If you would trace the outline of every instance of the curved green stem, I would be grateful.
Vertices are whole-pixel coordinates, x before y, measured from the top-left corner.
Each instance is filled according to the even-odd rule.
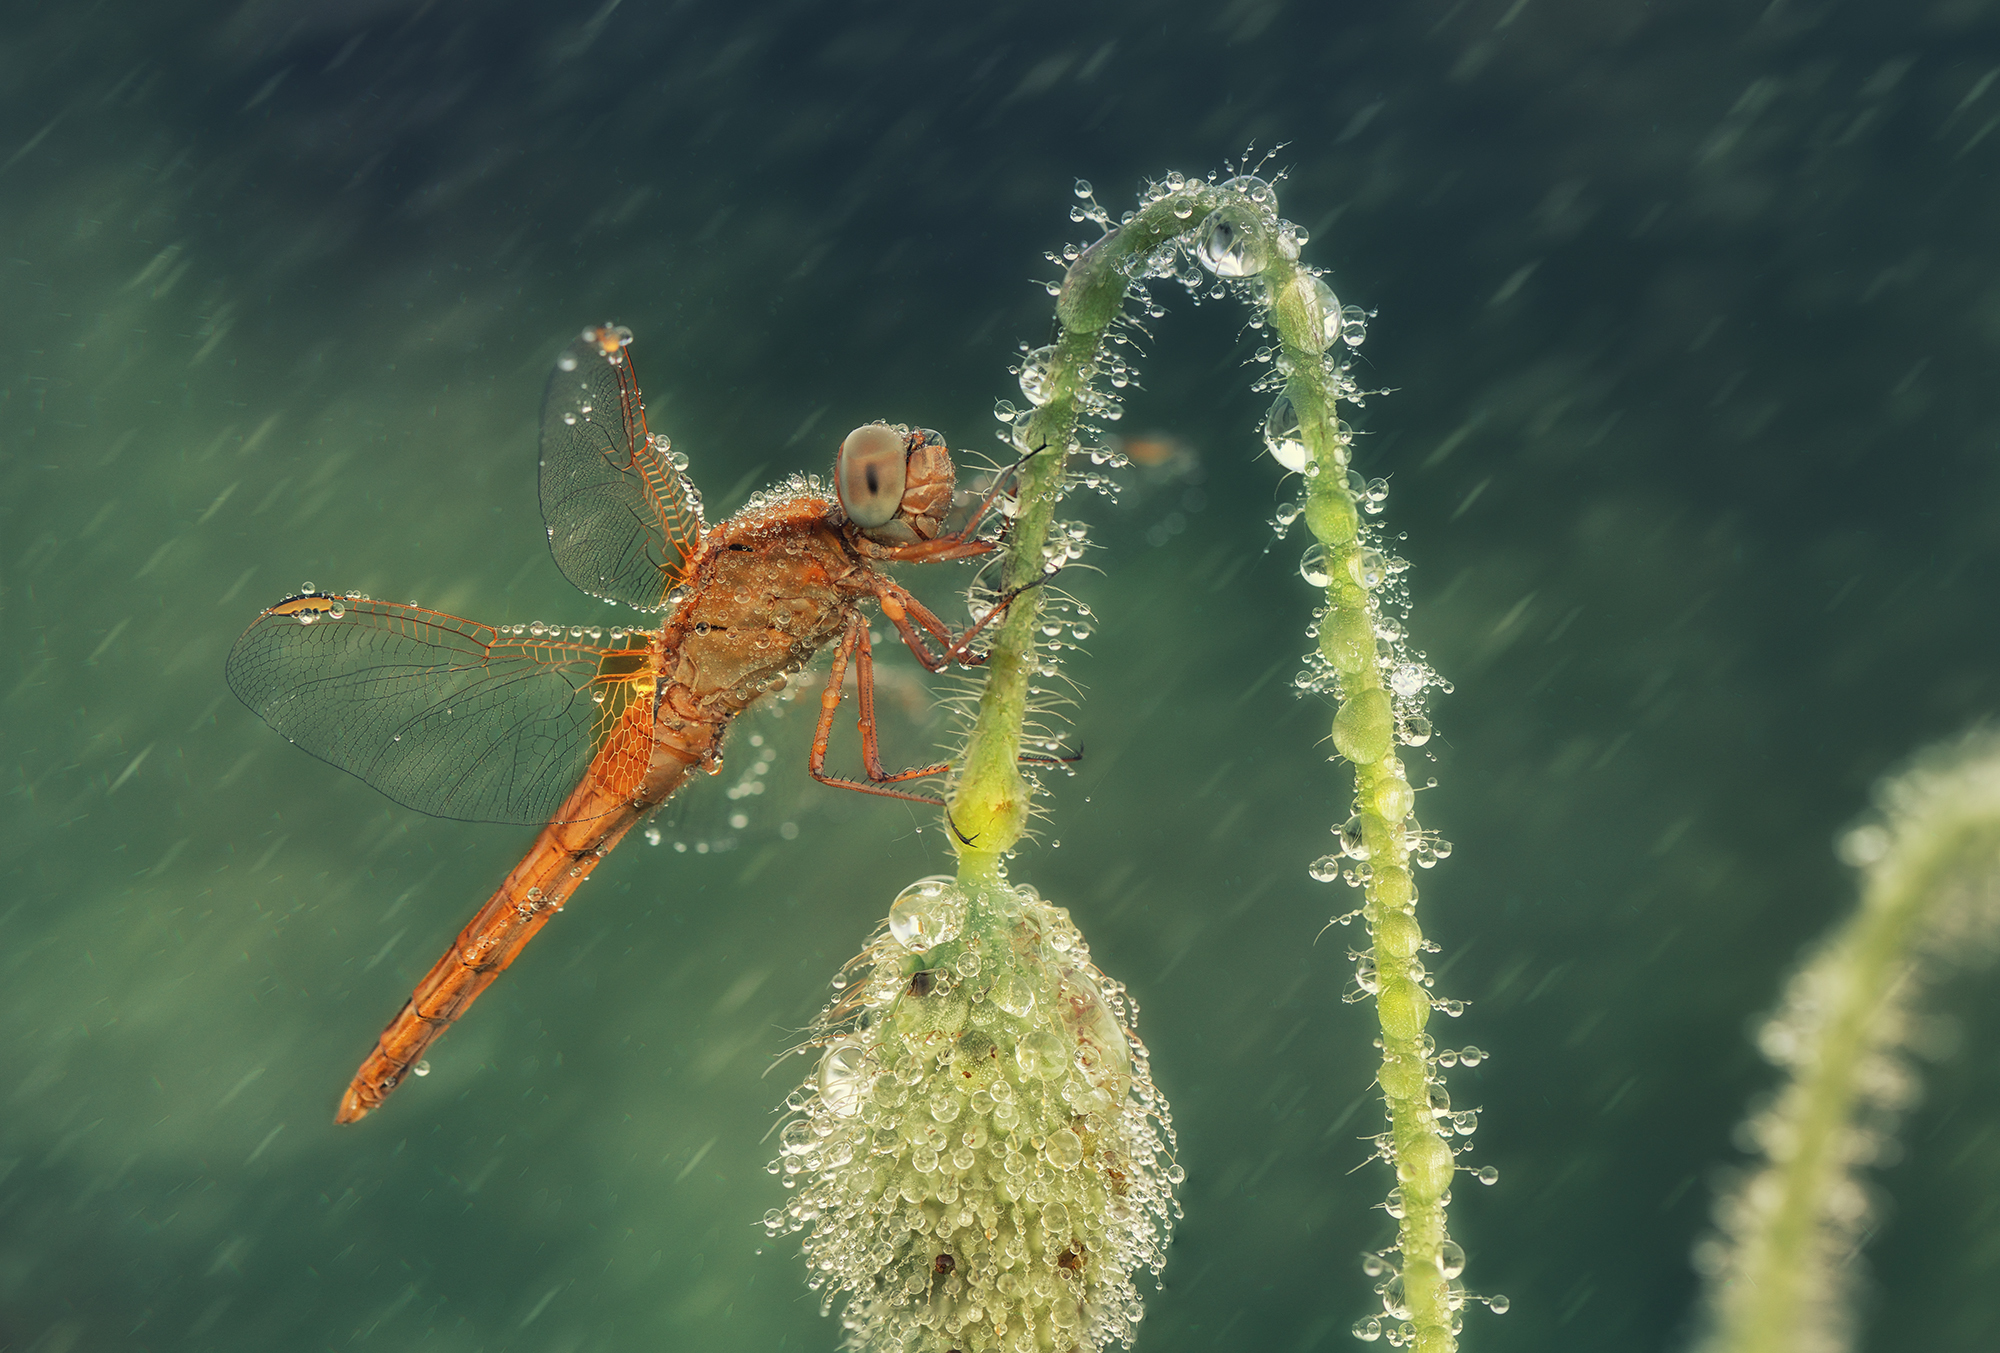
[[[1016,516],[1005,549],[1002,585],[1015,589],[1044,575],[1051,520],[1083,416],[1095,396],[1091,386],[1107,331],[1120,316],[1135,262],[1203,218],[1203,204],[1220,199],[1218,190],[1205,187],[1158,200],[1086,250],[1068,271],[1057,304],[1060,331],[1048,364],[1044,400],[1015,425],[1014,441],[1022,452],[1034,452],[1021,472]],[[1035,636],[1042,598],[1038,588],[1017,596],[989,649],[987,677],[948,811],[964,881],[993,879],[1003,858],[1026,832],[1033,786],[1019,768],[1022,734],[1032,692],[1029,685],[1037,667]]]
[[[1038,407],[1015,425],[1017,445],[1036,454],[1025,471],[1003,574],[1010,588],[1035,580],[1044,571],[1052,508],[1083,418],[1105,396],[1092,388],[1107,332],[1120,320],[1133,278],[1174,263],[1181,238],[1199,234],[1204,262],[1233,283],[1278,331],[1285,395],[1296,415],[1308,486],[1303,516],[1325,556],[1327,608],[1318,633],[1327,686],[1340,700],[1330,729],[1333,746],[1355,768],[1354,879],[1363,882],[1372,956],[1362,965],[1363,983],[1376,996],[1382,1053],[1378,1075],[1391,1129],[1377,1144],[1397,1175],[1400,1271],[1381,1286],[1395,1339],[1424,1353],[1453,1351],[1463,1288],[1456,1280],[1464,1259],[1447,1237],[1444,1205],[1457,1168],[1438,1065],[1425,1029],[1434,1004],[1419,954],[1427,946],[1415,915],[1416,893],[1411,873],[1413,793],[1397,751],[1398,711],[1385,682],[1376,636],[1385,630],[1379,593],[1388,567],[1367,539],[1347,471],[1348,447],[1336,410],[1346,376],[1329,348],[1343,325],[1327,288],[1298,263],[1297,231],[1275,219],[1271,190],[1253,178],[1218,184],[1199,181],[1161,192],[1076,258],[1058,293],[1059,338],[1047,354]],[[1034,641],[1039,591],[1022,594],[992,645],[987,681],[950,808],[965,883],[989,880],[1026,828],[1032,785],[1017,766],[1037,661]]]

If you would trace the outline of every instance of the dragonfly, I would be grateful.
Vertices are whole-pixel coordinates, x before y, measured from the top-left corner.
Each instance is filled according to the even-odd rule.
[[[892,772],[882,766],[875,721],[873,660],[866,604],[872,603],[929,672],[984,661],[968,644],[1013,598],[1006,592],[958,634],[884,570],[884,563],[958,561],[992,553],[999,541],[980,531],[1012,473],[1002,471],[959,529],[947,532],[957,474],[945,441],[932,430],[873,422],[852,431],[837,448],[831,486],[803,477],[762,493],[722,524],[708,527],[683,454],[649,428],[624,326],[588,327],[556,359],[541,412],[539,492],[549,543],[561,572],[584,592],[659,618],[630,626],[489,625],[409,604],[307,589],[261,612],[233,646],[224,671],[232,691],[286,739],[411,809],[451,819],[539,825],[534,842],[386,1026],[343,1094],[335,1122],[354,1123],[381,1105],[446,1030],[511,963],[633,826],[701,772],[718,773],[731,720],[834,646],[807,764],[812,778],[829,785],[930,803],[942,801],[904,786],[950,770],[949,762]],[[850,662],[855,666],[864,780],[829,772],[826,750]]]

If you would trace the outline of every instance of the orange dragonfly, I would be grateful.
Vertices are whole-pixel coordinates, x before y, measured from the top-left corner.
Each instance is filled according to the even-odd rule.
[[[983,661],[965,645],[1012,600],[1005,596],[959,636],[879,568],[883,562],[959,560],[992,552],[996,542],[974,534],[1007,480],[1001,475],[959,531],[944,533],[956,479],[949,451],[935,432],[876,423],[853,430],[838,449],[831,491],[805,478],[760,495],[728,521],[708,529],[682,456],[648,428],[624,327],[588,328],[560,355],[545,392],[540,439],[540,496],[551,548],[564,575],[590,595],[663,616],[658,627],[490,626],[420,607],[312,591],[262,611],[233,647],[225,668],[231,690],[285,738],[415,810],[447,818],[542,825],[530,849],[423,979],[355,1074],[335,1119],[353,1123],[380,1105],[432,1045],[524,948],[625,834],[700,770],[717,773],[732,718],[837,641],[808,761],[812,777],[828,784],[927,802],[940,801],[895,786],[948,769],[948,764],[884,771],[876,742],[872,656],[863,602],[873,600],[927,670]],[[865,782],[826,772],[827,743],[850,658],[856,664]]]

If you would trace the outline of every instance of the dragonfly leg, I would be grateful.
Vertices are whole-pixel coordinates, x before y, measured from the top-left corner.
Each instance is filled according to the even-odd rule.
[[[964,654],[962,641],[920,600],[901,586],[886,578],[876,579],[876,596],[884,614],[896,628],[905,645],[925,668],[932,673],[942,672],[954,663],[965,666],[977,665],[984,661],[983,656],[973,657]],[[932,653],[929,646],[912,625],[912,621],[939,642],[943,650],[941,655]]]
[[[1031,450],[1026,451],[1009,466],[995,476],[992,484],[970,515],[966,524],[956,535],[961,538],[970,538],[979,523],[998,500],[1004,486],[1014,479],[1030,460],[1049,449],[1045,442]]]
[[[814,779],[824,784],[915,802],[943,805],[943,798],[891,788],[897,783],[947,772],[952,764],[947,762],[891,773],[881,766],[874,708],[873,664],[866,619],[857,611],[852,614],[835,650],[828,682],[821,695],[821,711],[815,730],[807,769]],[[859,723],[867,782],[826,773],[825,762],[835,713],[842,699],[845,674],[849,660],[855,661],[860,715]]]

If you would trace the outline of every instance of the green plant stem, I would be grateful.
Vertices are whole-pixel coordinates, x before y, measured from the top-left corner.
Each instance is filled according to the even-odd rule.
[[[1698,1257],[1709,1271],[1712,1329],[1704,1347],[1714,1353],[1795,1353],[1848,1345],[1854,1257],[1868,1225],[1865,1193],[1855,1172],[1881,1154],[1897,1113],[1911,1096],[1904,1054],[1927,982],[1991,949],[2000,894],[2000,737],[1984,731],[1951,748],[1929,753],[1883,791],[1888,824],[1861,828],[1848,839],[1868,861],[1860,904],[1791,980],[1783,1007],[1759,1036],[1768,1056],[1795,1069],[1777,1102],[1748,1125],[1765,1152],[1765,1165],[1719,1211],[1729,1241]]]
[[[1107,330],[1121,315],[1132,262],[1199,221],[1218,192],[1204,187],[1157,201],[1086,250],[1067,273],[1058,301],[1059,334],[1048,373],[1046,400],[1015,425],[1014,441],[1023,453],[1034,453],[1021,471],[1016,515],[1005,549],[1002,583],[1011,590],[1043,577],[1050,526]],[[987,676],[949,807],[950,828],[960,860],[959,878],[968,883],[995,878],[1001,861],[1027,830],[1033,783],[1019,770],[1023,727],[1029,708],[1037,662],[1035,635],[1042,599],[1037,587],[1016,597],[988,650]]]
[[[1252,282],[1281,339],[1286,385],[1310,459],[1304,519],[1326,554],[1329,576],[1319,647],[1339,679],[1340,702],[1330,729],[1334,746],[1355,768],[1355,806],[1368,864],[1364,913],[1371,938],[1382,1049],[1378,1080],[1386,1101],[1391,1130],[1382,1152],[1394,1163],[1402,1202],[1399,1232],[1401,1271],[1384,1307],[1412,1327],[1408,1346],[1425,1353],[1455,1350],[1456,1286],[1445,1277],[1445,1201],[1456,1170],[1455,1156],[1432,1102],[1433,1066],[1425,1029],[1433,1003],[1418,956],[1425,941],[1416,917],[1407,822],[1415,800],[1396,749],[1396,719],[1375,646],[1379,605],[1368,581],[1382,566],[1361,536],[1357,503],[1348,485],[1346,441],[1337,417],[1338,367],[1326,353],[1324,291],[1297,261],[1268,206],[1228,187],[1199,182],[1157,198],[1082,253],[1068,270],[1057,299],[1059,330],[1044,388],[1047,397],[1015,430],[1021,449],[1038,452],[1025,468],[1004,568],[1005,584],[1017,587],[1042,575],[1053,503],[1088,403],[1105,333],[1121,316],[1130,281],[1163,244],[1203,228],[1217,209],[1229,206],[1264,267]],[[1020,596],[992,644],[987,680],[949,811],[965,884],[989,880],[1026,828],[1032,786],[1018,764],[1034,669],[1039,591]]]
[[[1395,719],[1375,643],[1377,605],[1366,579],[1380,566],[1358,534],[1358,510],[1347,480],[1347,458],[1311,280],[1294,261],[1277,252],[1263,274],[1288,373],[1285,387],[1311,460],[1304,520],[1325,553],[1327,610],[1321,622],[1321,651],[1340,676],[1341,701],[1332,723],[1331,740],[1355,770],[1355,807],[1367,853],[1364,915],[1371,939],[1382,1054],[1377,1080],[1386,1100],[1403,1213],[1398,1227],[1403,1297],[1420,1353],[1454,1349],[1452,1292],[1444,1274],[1445,1200],[1456,1170],[1454,1153],[1440,1129],[1430,1096],[1431,1064],[1425,1029],[1433,1004],[1419,956],[1424,938],[1417,918],[1406,823],[1414,798],[1395,744]]]

